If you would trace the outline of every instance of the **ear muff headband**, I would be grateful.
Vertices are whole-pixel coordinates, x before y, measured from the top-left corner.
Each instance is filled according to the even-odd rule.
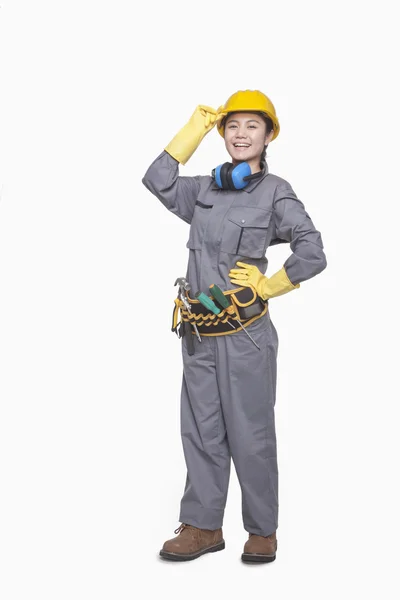
[[[263,160],[261,164],[261,171],[251,174],[251,170],[249,164],[245,161],[235,166],[232,163],[226,162],[212,170],[212,176],[220,188],[227,190],[241,190],[252,180],[260,177],[265,174],[266,164]]]

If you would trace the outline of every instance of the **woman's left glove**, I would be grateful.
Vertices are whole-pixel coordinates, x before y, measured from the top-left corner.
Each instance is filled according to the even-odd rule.
[[[265,301],[271,298],[285,294],[291,290],[299,288],[301,284],[292,284],[287,275],[284,267],[269,278],[263,275],[256,266],[241,262],[236,263],[241,269],[231,269],[229,275],[231,282],[239,286],[249,287],[253,287],[261,298]]]

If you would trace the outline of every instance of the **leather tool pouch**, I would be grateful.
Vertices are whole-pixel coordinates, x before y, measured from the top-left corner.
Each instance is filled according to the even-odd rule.
[[[238,319],[245,328],[268,311],[268,302],[264,303],[258,296],[254,289],[249,287],[242,287],[224,292],[224,295],[229,297],[235,311],[235,315],[230,315],[226,310],[221,308],[220,316],[208,311],[198,300],[187,295],[187,298],[191,306],[191,313],[189,313],[180,299],[175,299],[175,305],[173,315],[172,331],[176,332],[178,325],[178,311],[180,311],[181,320],[184,322],[195,323],[201,336],[205,335],[207,336],[224,335],[232,334],[242,329],[236,319]],[[193,328],[191,325],[191,334],[196,335]],[[235,326],[235,330],[229,325],[228,321]],[[210,297],[219,306],[216,300],[211,296]]]

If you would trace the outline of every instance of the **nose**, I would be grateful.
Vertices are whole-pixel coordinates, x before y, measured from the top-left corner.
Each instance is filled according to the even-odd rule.
[[[239,125],[237,130],[236,131],[236,138],[243,138],[247,137],[246,129],[245,125]]]

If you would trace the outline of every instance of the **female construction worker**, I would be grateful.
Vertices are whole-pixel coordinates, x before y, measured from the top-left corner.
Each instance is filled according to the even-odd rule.
[[[274,413],[276,384],[278,337],[269,313],[269,300],[299,288],[301,283],[320,273],[327,265],[322,240],[304,206],[287,181],[269,172],[265,159],[266,146],[278,136],[280,128],[275,109],[269,98],[257,90],[236,91],[218,111],[200,104],[190,119],[148,168],[142,183],[171,211],[190,225],[188,270],[179,287],[185,297],[179,296],[175,303],[181,318],[178,336],[182,338],[183,378],[181,397],[181,431],[187,474],[176,537],[165,542],[160,554],[164,559],[189,560],[224,548],[222,529],[232,458],[241,488],[243,526],[249,534],[242,556],[242,561],[269,562],[276,558],[278,517],[278,471]],[[216,125],[232,161],[214,168],[211,176],[179,177],[179,164],[185,165],[204,137]],[[265,276],[268,262],[265,253],[269,246],[285,242],[290,244],[291,253],[281,269],[269,277]],[[212,301],[216,311],[200,301],[205,296]],[[228,302],[218,301],[218,287]],[[172,330],[177,331],[176,314]]]

